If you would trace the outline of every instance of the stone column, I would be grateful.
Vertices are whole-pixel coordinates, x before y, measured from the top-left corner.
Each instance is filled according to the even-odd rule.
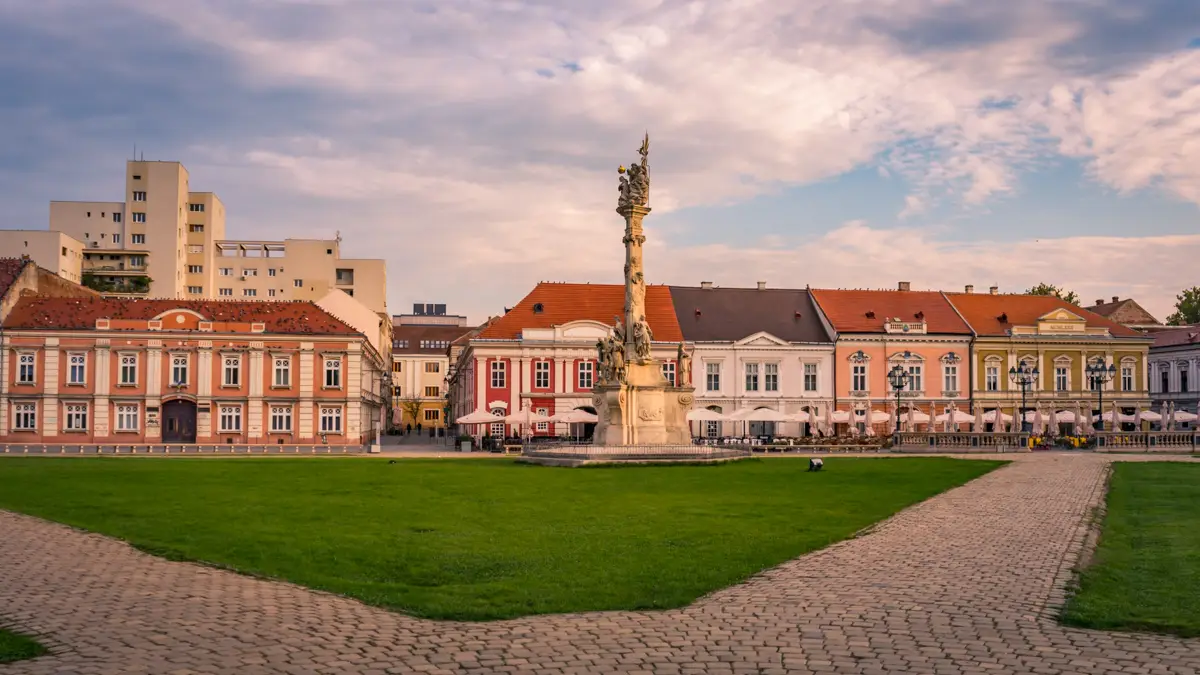
[[[650,206],[626,205],[618,208],[617,212],[625,218],[626,226],[623,242],[626,248],[625,279],[625,312],[624,321],[626,334],[625,357],[627,363],[632,363],[636,358],[633,346],[633,328],[636,322],[645,318],[645,300],[646,288],[644,272],[644,246],[645,238],[642,224],[643,218],[651,212]]]
[[[296,420],[299,440],[304,441],[312,440],[314,436],[314,344],[310,342],[305,342],[300,345],[298,369],[300,394]]]
[[[41,415],[43,436],[52,436],[58,434],[59,420],[59,404],[58,393],[60,356],[59,347],[59,339],[55,337],[50,337],[45,339],[43,370],[42,374],[44,383]]]

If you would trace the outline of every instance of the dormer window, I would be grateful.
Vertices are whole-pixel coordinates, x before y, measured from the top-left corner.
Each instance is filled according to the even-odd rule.
[[[544,309],[544,305],[541,303],[534,303],[532,307],[533,313],[538,314],[543,313]]]
[[[867,311],[865,314],[866,318],[873,319],[874,319],[876,315],[874,311]]]

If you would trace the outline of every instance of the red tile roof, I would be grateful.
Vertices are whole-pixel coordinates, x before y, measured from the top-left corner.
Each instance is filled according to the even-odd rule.
[[[0,258],[0,299],[4,296],[19,277],[26,264],[31,264],[31,260],[19,258]]]
[[[625,292],[623,285],[562,283],[541,282],[513,308],[486,327],[478,335],[478,339],[518,339],[525,328],[548,328],[580,320],[591,320],[612,326],[615,317],[623,315]],[[683,338],[676,316],[669,288],[665,286],[646,286],[646,305],[647,319],[656,342],[680,342]],[[534,312],[534,304],[541,304],[541,312]]]
[[[221,332],[221,323],[232,324],[264,323],[266,333],[284,334],[347,335],[357,334],[356,330],[311,302],[235,301],[196,301],[161,299],[95,298],[57,298],[37,296],[28,296],[20,299],[3,324],[5,329],[94,330],[97,319],[147,321],[172,310],[190,310],[213,322],[214,331]],[[169,331],[171,326],[164,324],[163,331]],[[123,329],[115,324],[113,330]]]
[[[1185,345],[1193,345],[1200,346],[1200,325],[1193,325],[1191,326],[1184,326],[1177,329],[1160,331],[1152,334],[1154,341],[1151,347],[1158,348],[1171,347]]]
[[[811,294],[835,330],[840,333],[884,333],[884,322],[898,318],[902,321],[911,322],[925,320],[927,334],[942,334],[969,335],[971,331],[940,291],[863,290],[833,290],[813,289]]]
[[[1085,319],[1089,327],[1106,327],[1114,337],[1147,337],[1142,333],[1125,327],[1104,317],[1069,303],[1055,296],[1004,294],[975,294],[953,293],[946,295],[979,336],[1006,336],[1013,325],[1026,326],[1035,326],[1039,317],[1058,309],[1064,309]],[[1005,321],[999,319],[1003,316]]]

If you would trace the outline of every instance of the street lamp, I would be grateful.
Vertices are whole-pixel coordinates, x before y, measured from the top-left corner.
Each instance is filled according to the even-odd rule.
[[[1103,431],[1103,386],[1115,377],[1116,369],[1114,364],[1105,365],[1103,357],[1098,357],[1087,364],[1085,371],[1090,384],[1098,393],[1098,407],[1100,414],[1097,431]],[[1114,430],[1117,422],[1114,416]]]
[[[1021,389],[1022,398],[1021,409],[1018,414],[1021,420],[1021,428],[1023,432],[1028,431],[1024,415],[1026,404],[1026,397],[1028,389],[1036,382],[1040,372],[1036,366],[1030,366],[1023,362],[1014,367],[1011,367],[1009,371],[1010,380]]]
[[[900,399],[902,390],[905,388],[909,381],[908,374],[905,368],[901,364],[897,364],[892,367],[888,374],[888,379],[896,393],[895,430],[897,434],[900,432]]]

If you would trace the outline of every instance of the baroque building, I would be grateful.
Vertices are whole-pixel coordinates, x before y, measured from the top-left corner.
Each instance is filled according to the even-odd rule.
[[[118,444],[162,443],[358,445],[375,441],[382,427],[387,362],[366,336],[311,302],[232,302],[98,298],[54,298],[22,297],[4,321],[0,348],[0,437],[10,443]]]
[[[466,316],[447,314],[445,304],[416,303],[411,314],[393,315],[392,320],[391,376],[393,405],[392,426],[420,425],[424,428],[441,428],[448,425],[447,418],[450,408],[447,399],[451,344],[474,329],[467,325]]]
[[[1150,395],[1155,408],[1165,403],[1173,404],[1175,409],[1200,414],[1200,326],[1189,326],[1153,333],[1154,340],[1149,350],[1148,364]]]

